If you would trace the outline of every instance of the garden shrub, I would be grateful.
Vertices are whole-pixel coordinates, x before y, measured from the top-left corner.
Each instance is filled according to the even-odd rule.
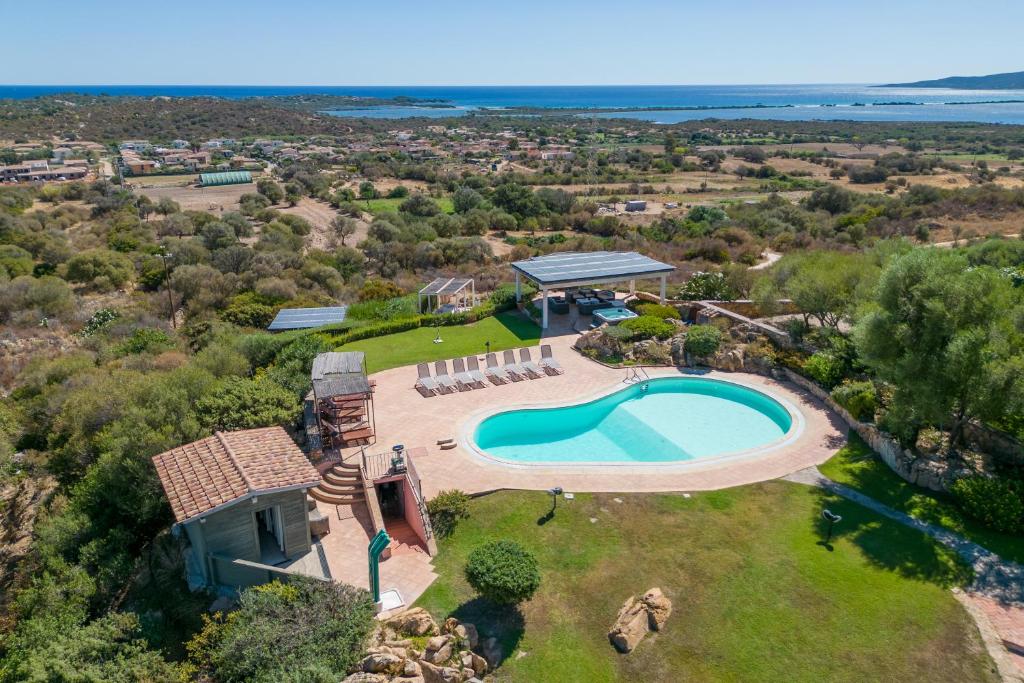
[[[536,558],[516,542],[507,540],[489,542],[473,550],[469,555],[465,569],[466,581],[482,596],[498,604],[514,604],[530,599],[539,586],[541,578]]]
[[[1024,483],[1011,479],[987,477],[978,475],[959,479],[951,486],[950,491],[964,513],[993,529],[1007,533],[1018,533],[1024,530]]]
[[[199,675],[196,680],[273,682],[280,681],[340,681],[361,658],[366,640],[374,624],[374,605],[368,591],[341,583],[321,581],[297,576],[286,584],[275,582],[246,589],[241,593],[238,609],[222,620],[207,619],[205,628],[187,644],[191,666]]]
[[[647,315],[640,315],[640,316],[626,320],[620,323],[619,327],[630,331],[632,339],[636,340],[651,339],[667,339],[672,336],[676,329],[674,325],[658,317]]]
[[[820,385],[830,390],[841,382],[846,372],[846,364],[832,353],[818,351],[803,362],[803,371]]]
[[[459,521],[469,517],[469,496],[460,490],[453,489],[442,491],[427,503],[427,509],[434,532],[439,537],[447,537],[453,532]]]
[[[681,320],[681,315],[677,309],[672,306],[650,303],[641,303],[636,308],[637,313],[643,316],[651,316],[663,319],[672,319]]]
[[[291,390],[264,376],[254,378],[228,377],[221,380],[213,389],[196,402],[196,411],[202,424],[209,429],[225,431],[258,428],[290,423],[296,420],[301,410],[300,400]]]
[[[836,402],[847,410],[856,419],[862,421],[873,421],[877,405],[876,393],[873,383],[869,381],[851,381],[847,380],[832,390],[831,396]]]
[[[125,355],[160,352],[172,348],[174,344],[169,335],[162,330],[153,328],[138,328],[118,346],[119,354]]]
[[[684,348],[687,353],[697,357],[706,357],[712,355],[719,349],[723,336],[721,331],[716,327],[709,325],[693,325],[688,329],[684,344]]]
[[[277,311],[275,307],[259,303],[244,301],[239,301],[232,304],[220,314],[221,319],[242,327],[266,328],[275,317]]]

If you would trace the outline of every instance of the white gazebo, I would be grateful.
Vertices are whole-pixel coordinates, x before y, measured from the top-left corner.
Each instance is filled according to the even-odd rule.
[[[634,292],[636,279],[660,278],[660,301],[665,304],[667,275],[675,270],[674,266],[660,262],[635,252],[565,252],[541,256],[512,263],[516,278],[516,301],[521,301],[521,278],[524,277],[536,283],[542,293],[542,328],[548,328],[548,293],[549,289],[624,282],[629,281],[630,292]]]
[[[450,307],[452,312],[469,308],[475,305],[476,299],[474,278],[446,278],[442,277],[434,280],[419,291],[418,311],[422,313],[424,299],[426,299],[427,305],[431,311],[445,306]],[[433,299],[433,306],[430,304]]]

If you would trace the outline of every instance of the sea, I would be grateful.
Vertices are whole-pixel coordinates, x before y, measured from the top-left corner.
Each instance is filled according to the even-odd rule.
[[[880,87],[869,84],[806,84],[784,85],[448,86],[249,86],[227,85],[0,85],[0,98],[24,99],[44,95],[67,93],[176,97],[209,96],[236,99],[255,97],[322,94],[390,99],[401,96],[438,102],[447,106],[375,106],[325,112],[336,116],[393,119],[416,117],[440,118],[470,115],[483,109],[498,110],[519,107],[542,109],[570,108],[612,110],[577,114],[584,117],[640,119],[660,123],[716,118],[721,119],[897,121],[946,121],[1024,124],[1024,90],[965,90],[930,88]]]

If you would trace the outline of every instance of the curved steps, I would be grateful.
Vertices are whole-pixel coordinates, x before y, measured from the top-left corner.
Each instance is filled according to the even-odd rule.
[[[360,468],[357,464],[340,463],[324,473],[320,484],[309,491],[310,495],[316,500],[330,504],[339,505],[347,505],[365,502],[365,495]]]

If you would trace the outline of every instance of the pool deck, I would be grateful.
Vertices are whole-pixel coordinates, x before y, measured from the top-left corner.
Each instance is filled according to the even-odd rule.
[[[616,492],[692,491],[724,488],[778,478],[827,460],[847,441],[843,422],[815,398],[793,385],[753,374],[710,371],[700,376],[737,383],[766,393],[797,409],[805,421],[801,432],[784,445],[740,459],[667,465],[508,465],[483,457],[465,444],[466,427],[485,413],[533,405],[581,402],[626,386],[627,370],[609,368],[584,357],[571,348],[578,334],[566,329],[558,331],[549,330],[542,342],[551,345],[565,374],[425,398],[412,387],[416,378],[416,367],[402,367],[376,373],[377,389],[374,397],[377,441],[367,449],[372,452],[387,450],[394,444],[426,447],[427,455],[416,460],[426,499],[445,489],[460,489],[471,494],[503,489],[543,490],[558,485],[567,491]],[[684,376],[680,370],[672,368],[647,368],[650,377]],[[441,451],[436,441],[449,438],[459,440],[457,448]],[[345,450],[346,460],[357,456],[358,449]],[[533,349],[535,363],[540,353]]]

